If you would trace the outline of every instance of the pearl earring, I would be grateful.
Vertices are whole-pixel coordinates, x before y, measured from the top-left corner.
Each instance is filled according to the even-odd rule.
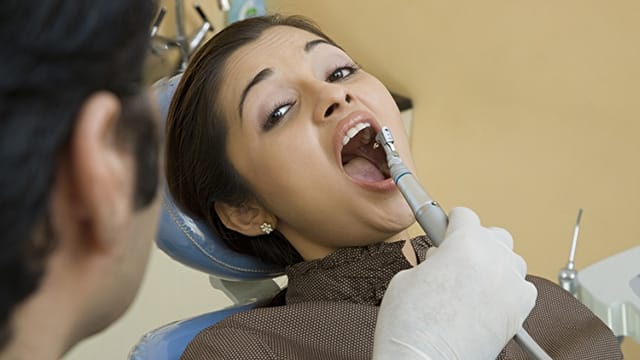
[[[260,225],[260,227],[261,231],[265,233],[265,234],[269,234],[274,230],[271,224],[265,222]]]

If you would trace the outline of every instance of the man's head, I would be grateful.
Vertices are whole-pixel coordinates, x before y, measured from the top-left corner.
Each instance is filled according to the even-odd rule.
[[[147,51],[149,25],[155,12],[155,3],[149,0],[110,0],[74,1],[52,0],[9,0],[0,9],[0,57],[2,61],[0,68],[0,352],[11,340],[17,314],[41,291],[56,291],[55,279],[74,280],[82,287],[76,296],[84,299],[78,309],[87,313],[74,336],[81,337],[104,327],[123,312],[138,287],[148,254],[150,235],[143,239],[136,235],[136,217],[155,199],[158,173],[158,140],[157,129],[143,83],[143,62]],[[91,280],[92,272],[113,269],[94,288],[81,282]],[[117,298],[104,297],[110,289]]]

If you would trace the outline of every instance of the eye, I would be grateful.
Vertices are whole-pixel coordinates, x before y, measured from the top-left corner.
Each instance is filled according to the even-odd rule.
[[[278,124],[282,118],[286,115],[296,102],[287,102],[287,103],[276,105],[273,111],[268,114],[262,126],[262,131],[268,131]]]
[[[343,79],[347,78],[352,75],[359,70],[358,66],[354,64],[343,66],[337,68],[331,72],[328,76],[326,80],[329,82],[334,82]]]

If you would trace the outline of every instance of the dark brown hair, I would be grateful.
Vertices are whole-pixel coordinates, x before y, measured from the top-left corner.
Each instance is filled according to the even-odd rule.
[[[287,265],[302,261],[302,257],[281,233],[277,230],[268,235],[249,237],[226,228],[219,219],[214,208],[214,203],[219,201],[234,206],[239,206],[256,197],[251,188],[229,161],[226,152],[227,127],[219,101],[225,85],[221,81],[227,59],[239,48],[258,39],[265,30],[277,26],[290,26],[310,32],[334,44],[313,22],[300,16],[289,16],[271,15],[252,18],[232,24],[216,35],[195,53],[176,90],[169,109],[166,128],[166,177],[169,190],[178,206],[190,215],[205,220],[218,234],[229,247],[239,252],[255,256],[269,263],[280,265]]]

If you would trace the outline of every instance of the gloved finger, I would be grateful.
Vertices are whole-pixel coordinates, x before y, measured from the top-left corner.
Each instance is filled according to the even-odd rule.
[[[505,246],[508,247],[509,251],[512,255],[514,268],[518,274],[523,278],[526,274],[527,270],[527,266],[525,260],[519,255],[513,252],[513,239],[510,233],[505,229],[497,227],[492,227],[487,229],[494,235],[494,239]]]
[[[508,311],[514,316],[510,319],[515,322],[508,327],[513,330],[521,328],[523,323],[534,307],[537,299],[537,289],[532,283],[522,279],[515,283],[511,281],[511,286],[510,290],[503,293],[506,298],[503,298],[508,305],[506,306],[515,306]]]
[[[525,260],[519,255],[515,253],[514,254],[514,267],[520,276],[525,277],[527,273],[527,265]]]
[[[480,226],[480,220],[476,213],[470,209],[465,207],[456,207],[451,210],[449,214],[449,222],[446,233],[445,237],[452,232],[462,227],[475,226]]]
[[[525,285],[522,294],[526,300],[522,302],[523,309],[527,312],[527,317],[535,305],[537,297],[538,292],[534,284],[528,281],[525,281]]]
[[[428,249],[426,253],[425,258],[426,259],[427,259],[431,256],[432,256],[438,251],[438,247],[434,246],[433,246],[429,248]]]
[[[497,240],[505,245],[511,250],[513,249],[513,239],[511,235],[506,229],[498,227],[489,227],[488,229],[491,231],[495,238]]]

